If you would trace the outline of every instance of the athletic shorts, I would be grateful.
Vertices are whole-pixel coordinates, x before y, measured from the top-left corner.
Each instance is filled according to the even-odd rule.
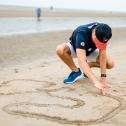
[[[88,57],[87,55],[87,61],[94,62],[96,62],[96,60],[99,55],[99,49],[94,50]],[[69,48],[71,52],[71,56],[74,58],[77,58],[77,55],[75,51],[74,50],[73,46],[68,42],[69,43],[66,43]]]

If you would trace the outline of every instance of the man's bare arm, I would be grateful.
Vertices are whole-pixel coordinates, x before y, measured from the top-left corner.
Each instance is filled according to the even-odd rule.
[[[107,61],[106,50],[101,50],[99,51],[100,57],[99,56],[100,60],[100,64],[101,74],[106,74],[106,69]]]
[[[94,84],[98,89],[103,89],[103,88],[102,85],[103,87],[102,83],[99,82],[99,81],[91,70],[86,60],[86,52],[84,50],[80,49],[76,49],[78,60],[79,64],[83,71]]]

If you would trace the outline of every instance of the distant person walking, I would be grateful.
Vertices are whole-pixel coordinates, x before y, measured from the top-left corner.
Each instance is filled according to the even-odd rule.
[[[41,15],[42,11],[41,8],[37,8],[36,12],[37,16],[37,21],[40,21],[41,19]]]

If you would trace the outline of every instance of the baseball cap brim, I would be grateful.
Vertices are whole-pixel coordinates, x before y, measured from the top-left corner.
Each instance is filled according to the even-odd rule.
[[[97,36],[96,39],[95,43],[97,48],[103,50],[105,50],[107,46],[107,42],[105,43],[103,43],[97,39]]]

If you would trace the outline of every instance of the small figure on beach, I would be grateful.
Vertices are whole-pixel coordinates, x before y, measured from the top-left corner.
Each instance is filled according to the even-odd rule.
[[[111,87],[111,85],[107,83],[106,78],[107,77],[106,73],[106,69],[110,69],[114,67],[114,63],[111,57],[107,54],[107,50],[106,50],[108,43],[108,42],[112,36],[112,30],[110,26],[106,24],[97,22],[93,22],[95,23],[92,23],[80,26],[75,29],[72,34],[70,38],[70,42],[66,43],[63,43],[57,46],[56,51],[57,54],[64,63],[71,69],[71,73],[70,74],[63,82],[66,84],[72,84],[78,80],[80,78],[89,78],[93,83],[96,88],[103,94],[105,88]],[[91,68],[94,68],[92,67],[100,68],[100,78],[97,78],[95,74],[92,72]],[[78,68],[74,62],[73,58],[77,58],[78,59],[79,67],[81,68]]]
[[[50,6],[50,10],[53,11],[54,7],[52,6]]]
[[[38,7],[36,11],[37,17],[37,21],[40,21],[41,19],[41,15],[42,11],[40,7],[39,8]]]

